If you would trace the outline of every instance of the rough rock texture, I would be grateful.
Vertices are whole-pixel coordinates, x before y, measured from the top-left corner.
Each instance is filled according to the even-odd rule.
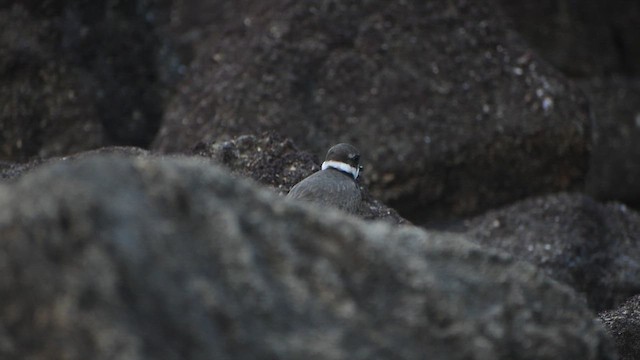
[[[293,185],[320,169],[319,157],[298,149],[290,139],[282,137],[274,133],[264,133],[257,136],[253,135],[243,135],[227,141],[203,143],[198,144],[193,150],[193,154],[210,158],[228,168],[235,174],[253,179],[262,184],[272,188],[281,195],[286,195]],[[383,220],[398,224],[409,223],[395,211],[373,197],[369,191],[367,185],[360,183],[363,199],[363,203],[359,215],[366,219]],[[366,177],[366,170],[358,180],[359,182]]]
[[[637,22],[640,17],[640,2],[633,0],[584,0],[578,1],[566,0],[517,1],[499,0],[502,6],[513,20],[513,25],[543,57],[570,76],[579,77],[614,73],[640,76],[640,27]]]
[[[599,314],[600,318],[609,332],[613,337],[615,341],[619,356],[619,360],[635,360],[640,358],[640,295],[636,295],[614,310],[606,311]]]
[[[619,304],[630,296],[640,292],[640,215],[619,203],[601,204],[585,195],[577,194],[559,194],[529,199],[466,221],[466,233],[478,243],[503,250],[520,259],[528,261],[538,266],[551,276],[584,293],[591,307],[597,310],[609,309]]]
[[[0,159],[8,161],[23,161],[34,156],[44,157],[61,155],[111,144],[145,146],[149,144],[159,126],[163,104],[161,100],[167,96],[167,87],[171,82],[170,74],[177,71],[177,65],[170,64],[172,57],[168,41],[162,42],[155,29],[156,23],[168,7],[160,1],[137,0],[120,2],[109,0],[85,1],[47,1],[22,0],[0,2]]]
[[[199,141],[218,141],[242,134],[271,130],[284,134],[308,150],[319,154],[337,142],[349,142],[358,147],[371,164],[369,175],[372,193],[411,219],[435,218],[473,212],[533,194],[569,188],[580,184],[587,167],[589,137],[588,112],[585,99],[559,74],[543,63],[510,32],[494,1],[312,1],[298,2],[275,0],[247,5],[241,32],[234,21],[229,37],[201,43],[199,55],[166,115],[154,147],[163,151],[186,151]]]
[[[600,199],[621,201],[636,208],[640,208],[640,140],[640,84],[640,77],[633,79],[626,79],[619,77],[605,79],[596,79],[581,82],[581,86],[589,96],[596,119],[594,130],[595,135],[587,186],[589,193]]]
[[[433,359],[615,359],[612,344],[600,325],[573,292],[544,276],[538,269],[496,253],[487,252],[451,234],[428,233],[413,227],[392,227],[379,222],[364,223],[340,213],[285,202],[269,192],[255,188],[200,160],[125,159],[118,157],[99,157],[57,164],[30,173],[11,186],[0,185],[0,354],[3,358],[64,359],[370,359],[374,358]]]

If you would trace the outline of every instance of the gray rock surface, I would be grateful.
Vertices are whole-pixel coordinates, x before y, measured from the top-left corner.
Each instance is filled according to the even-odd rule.
[[[313,153],[321,153],[337,142],[353,143],[370,161],[371,189],[374,195],[412,220],[468,214],[534,194],[581,186],[586,169],[590,139],[586,99],[564,77],[544,63],[511,31],[495,0],[474,2],[434,0],[430,1],[304,2],[274,1],[247,2],[242,21],[230,20],[225,39],[215,36],[199,45],[198,56],[168,109],[154,147],[166,152],[186,151],[199,141],[221,141],[243,134],[272,130],[286,136]]]
[[[600,313],[599,316],[607,329],[614,339],[616,344],[620,360],[634,360],[640,358],[640,295],[636,295],[625,302],[618,308]]]
[[[591,313],[571,290],[554,282],[529,265],[481,249],[452,234],[430,233],[411,227],[394,227],[381,223],[362,222],[334,211],[319,211],[310,206],[290,204],[199,159],[131,159],[101,156],[45,166],[20,178],[17,183],[0,186],[0,355],[4,358],[57,359],[370,359],[374,358],[435,359],[615,359],[610,341]]]
[[[466,234],[479,244],[503,250],[519,259],[529,261],[544,270],[548,275],[571,286],[585,295],[591,307],[597,310],[609,309],[618,305],[632,295],[640,293],[640,214],[619,203],[602,204],[583,194],[557,194],[526,200],[501,209],[495,210],[466,221]]]

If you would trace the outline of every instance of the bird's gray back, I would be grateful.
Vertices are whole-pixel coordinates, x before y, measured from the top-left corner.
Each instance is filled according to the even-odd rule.
[[[326,169],[315,173],[301,181],[292,188],[288,194],[287,198],[297,199],[311,202],[326,206],[331,206],[336,207],[351,213],[357,213],[361,202],[361,195],[360,190],[356,182],[348,175],[333,169]]]

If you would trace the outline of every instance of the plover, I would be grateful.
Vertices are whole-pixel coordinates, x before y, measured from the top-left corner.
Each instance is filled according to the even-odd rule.
[[[354,146],[344,143],[340,143],[330,148],[322,165],[321,170],[304,179],[292,187],[287,196],[288,199],[298,199],[315,203],[325,206],[335,207],[351,213],[357,213],[361,204],[362,196],[359,186],[356,181],[362,168],[360,164],[360,155],[358,151]]]

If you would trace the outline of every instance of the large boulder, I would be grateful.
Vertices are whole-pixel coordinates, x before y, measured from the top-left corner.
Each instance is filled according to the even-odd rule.
[[[586,171],[590,138],[586,100],[570,83],[543,62],[511,32],[495,1],[466,2],[460,1],[295,1],[273,0],[247,3],[242,22],[231,20],[225,39],[215,36],[199,45],[198,56],[168,110],[154,148],[168,152],[187,151],[199,141],[223,141],[242,134],[271,130],[283,134],[313,153],[323,153],[334,143],[349,142],[358,147],[371,166],[369,174],[373,194],[412,220],[443,217],[474,212],[530,195],[580,186]]]
[[[636,295],[625,302],[618,308],[603,312],[598,315],[615,341],[617,350],[621,360],[634,360],[640,358],[640,295]]]
[[[317,209],[310,205],[289,203],[254,184],[233,177],[202,159],[154,159],[99,156],[45,166],[20,178],[18,182],[0,187],[0,355],[5,358],[58,359],[222,359],[369,359],[373,358],[434,359],[615,359],[610,340],[588,310],[571,290],[554,282],[533,267],[497,253],[486,251],[453,234],[429,233],[414,227],[397,227],[378,222],[363,222],[337,211]]]
[[[466,233],[477,243],[506,251],[515,257],[535,264],[552,277],[569,285],[585,295],[591,307],[597,310],[609,309],[618,305],[632,295],[640,293],[640,214],[619,203],[602,204],[583,194],[558,194],[529,199],[498,210],[491,211],[465,222]]]

